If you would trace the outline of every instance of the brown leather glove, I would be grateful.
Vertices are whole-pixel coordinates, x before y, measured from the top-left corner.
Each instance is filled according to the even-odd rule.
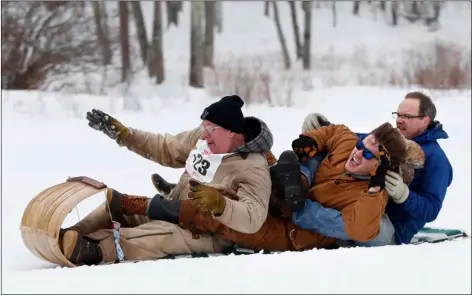
[[[217,216],[223,214],[225,208],[226,202],[225,198],[222,194],[220,190],[200,183],[194,180],[189,181],[191,191],[188,195],[189,199],[199,208],[205,211],[209,211],[213,214]]]

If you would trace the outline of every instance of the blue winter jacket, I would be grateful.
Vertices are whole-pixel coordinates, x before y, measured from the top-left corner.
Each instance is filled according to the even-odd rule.
[[[418,136],[412,139],[421,146],[426,156],[425,167],[416,171],[414,178],[409,187],[410,191],[409,196],[405,202],[401,204],[397,204],[390,200],[386,208],[386,212],[395,228],[395,239],[398,244],[408,244],[416,233],[427,223],[435,220],[441,208],[448,186],[452,183],[453,173],[452,167],[444,152],[437,142],[438,139],[447,139],[448,135],[443,129],[439,122],[435,122],[433,126]],[[303,228],[318,232],[324,235],[344,240],[350,239],[345,232],[343,219],[340,211],[322,206],[318,203],[310,200],[306,200],[304,210],[293,214],[292,218],[293,222]],[[363,139],[367,134],[358,134],[359,138]]]

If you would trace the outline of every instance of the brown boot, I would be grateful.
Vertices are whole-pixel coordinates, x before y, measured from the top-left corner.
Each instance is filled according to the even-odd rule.
[[[68,230],[61,232],[61,237],[59,241],[61,249],[65,257],[71,262],[76,265],[94,265],[99,264],[102,260],[102,253],[98,242],[86,237],[82,235],[77,231],[73,230]]]
[[[147,197],[143,196],[136,196],[123,194],[113,189],[107,189],[107,201],[111,210],[112,214],[120,214],[128,216],[135,215],[142,215],[147,216],[147,212],[149,203],[151,199]],[[108,206],[107,209],[108,212]]]

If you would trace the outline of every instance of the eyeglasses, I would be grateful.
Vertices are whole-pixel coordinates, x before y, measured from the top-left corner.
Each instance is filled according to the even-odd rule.
[[[418,118],[422,118],[425,116],[421,115],[414,115],[404,114],[400,114],[397,112],[392,112],[392,117],[395,119],[400,118],[411,119]]]
[[[209,133],[210,135],[215,129],[222,128],[219,126],[204,126],[202,123],[200,126],[200,130],[201,132],[205,131]]]
[[[356,148],[357,150],[361,150],[363,151],[362,154],[365,159],[369,160],[373,158],[378,159],[376,160],[380,159],[370,150],[366,148],[362,140],[358,140],[356,143]]]

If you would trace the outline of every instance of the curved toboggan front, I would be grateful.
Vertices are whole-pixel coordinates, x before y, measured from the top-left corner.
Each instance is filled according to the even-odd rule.
[[[24,212],[22,219],[20,228],[24,244],[34,255],[46,261],[62,266],[75,267],[63,254],[59,245],[59,231],[66,217],[79,203],[93,195],[105,190],[108,187],[103,183],[85,176],[69,178],[63,183],[55,185],[44,190],[33,198],[29,203]]]

